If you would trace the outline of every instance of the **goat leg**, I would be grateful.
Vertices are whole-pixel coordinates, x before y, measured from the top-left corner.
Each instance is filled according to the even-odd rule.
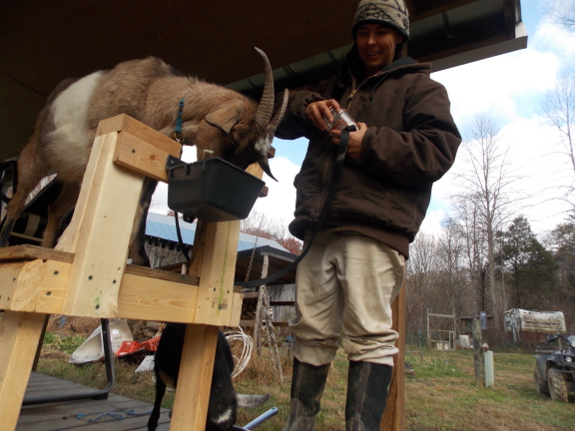
[[[76,204],[80,190],[80,184],[74,183],[64,182],[60,193],[58,197],[48,208],[48,221],[44,233],[42,245],[43,247],[52,248],[55,246],[56,240],[61,227],[62,221],[66,215]]]
[[[149,431],[155,431],[158,425],[160,414],[161,405],[166,389],[166,385],[160,377],[156,371],[156,394],[154,406],[147,425]]]

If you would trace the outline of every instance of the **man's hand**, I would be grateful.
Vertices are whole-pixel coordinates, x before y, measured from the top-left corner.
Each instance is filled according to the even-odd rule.
[[[367,129],[367,124],[359,122],[358,125],[358,130],[354,132],[349,132],[349,137],[347,149],[347,153],[350,158],[355,159],[360,158],[361,154],[362,144],[363,138]],[[332,130],[330,134],[334,143],[338,146],[340,143],[341,131],[337,130]]]
[[[328,129],[324,121],[324,117],[328,119],[331,123],[333,121],[333,117],[331,113],[329,108],[332,107],[334,108],[336,112],[340,110],[340,106],[336,100],[331,99],[329,100],[325,100],[313,102],[306,106],[306,115],[316,126],[319,130],[324,131]]]

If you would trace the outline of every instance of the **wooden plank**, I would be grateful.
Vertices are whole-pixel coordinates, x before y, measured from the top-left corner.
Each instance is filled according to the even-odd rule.
[[[404,397],[405,389],[404,385],[405,375],[405,346],[406,324],[405,320],[406,300],[406,288],[404,283],[392,305],[392,326],[398,333],[398,338],[396,342],[396,346],[400,351],[394,359],[394,366],[392,378],[388,394],[388,399],[380,427],[381,431],[403,431],[404,427]]]
[[[134,274],[126,273],[123,279],[118,300],[118,315],[123,318],[140,319],[173,322],[192,323],[196,321],[196,310],[198,287],[188,284],[178,283],[171,281],[156,279]]]
[[[234,293],[233,285],[239,234],[239,220],[215,223],[208,223],[206,241],[203,257],[199,287],[196,321],[219,326],[238,326],[239,321],[233,321],[231,316],[237,316],[237,304],[233,305],[237,297]]]
[[[124,131],[128,133],[134,137],[148,143],[153,143],[154,146],[164,151],[174,155],[178,155],[181,148],[180,144],[157,131],[144,124],[125,114],[121,114],[114,117],[109,118],[100,122],[95,136],[102,136],[111,133]]]
[[[10,304],[10,309],[16,311],[33,312],[35,308],[42,281],[47,263],[41,259],[38,259],[30,261],[26,261],[22,267],[19,274],[16,287]]]
[[[90,176],[85,176],[79,200],[83,206],[80,210],[76,207],[80,218],[78,223],[70,223],[77,229],[75,239],[62,245],[61,250],[76,253],[62,310],[63,314],[79,316],[112,318],[117,316],[118,306],[118,294],[122,277],[126,264],[128,247],[143,180],[142,176],[125,170],[112,163],[115,147],[118,137],[117,132],[96,137],[89,163]]]
[[[20,245],[0,248],[0,261],[13,261],[20,260],[43,259],[47,260],[48,259],[72,263],[74,259],[74,254],[48,248],[25,244],[27,245]]]
[[[67,430],[100,431],[104,430],[115,431],[144,430],[152,407],[150,404],[111,393],[107,400],[94,400],[90,399],[28,406],[22,408],[16,431],[57,431]],[[86,392],[94,389],[85,386],[37,373],[32,373],[26,393],[36,395],[35,391],[38,387],[43,388],[47,384],[53,388],[62,388],[61,392],[67,392],[70,388]],[[100,415],[94,415],[77,418],[77,414],[86,414],[100,412],[108,412],[112,410],[126,410],[130,408],[143,415],[138,417],[131,416],[119,411],[118,414],[125,416],[123,420],[115,419],[109,416],[105,416],[98,422],[89,422],[89,419],[95,419]],[[168,409],[161,409],[160,424],[157,431],[167,431],[169,427]]]
[[[113,161],[117,164],[147,176],[151,177],[156,180],[166,182],[168,181],[168,174],[166,170],[166,162],[169,155],[179,157],[180,151],[180,147],[170,153],[162,149],[156,147],[126,132],[121,132],[120,134]]]
[[[41,314],[6,311],[0,322],[0,339],[2,348],[0,350],[0,399],[2,403],[0,410],[0,423],[3,429],[13,430],[16,426],[23,399],[40,336],[44,325],[45,315]]]
[[[12,262],[10,263],[4,263],[0,264],[0,310],[8,310],[17,285],[18,278],[21,269],[26,262]]]
[[[167,270],[159,269],[155,269],[134,265],[127,265],[125,273],[130,274],[139,275],[145,277],[153,278],[157,280],[162,280],[171,281],[179,283],[189,284],[195,286],[199,286],[199,277],[179,273]]]
[[[40,313],[53,314],[62,314],[62,308],[72,268],[72,263],[61,262],[52,260],[48,260],[45,270],[44,275],[37,299],[35,310]]]
[[[173,412],[171,431],[187,431],[192,430],[201,431],[205,429],[213,369],[218,333],[218,327],[203,325],[188,325],[185,338]]]

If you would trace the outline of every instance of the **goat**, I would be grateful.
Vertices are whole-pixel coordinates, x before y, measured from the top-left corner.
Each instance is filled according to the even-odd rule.
[[[112,69],[98,71],[78,80],[68,79],[60,83],[48,98],[37,119],[34,132],[19,158],[17,166],[17,187],[9,204],[0,237],[0,246],[6,246],[15,223],[24,207],[27,196],[44,176],[54,172],[63,185],[61,193],[48,210],[48,219],[42,246],[52,248],[55,244],[60,225],[65,215],[76,203],[97,127],[101,120],[124,113],[168,136],[178,138],[183,144],[196,145],[199,160],[203,159],[205,150],[210,150],[214,156],[223,158],[243,169],[257,161],[272,179],[267,159],[274,133],[283,115],[287,103],[286,90],[283,103],[273,119],[274,95],[273,75],[269,60],[263,51],[255,48],[265,62],[265,84],[260,104],[233,90],[192,77],[179,75],[172,67],[155,57],[121,62]],[[130,254],[135,263],[143,264],[146,259],[143,244],[145,218],[156,182],[147,178],[142,191],[139,214],[135,222],[139,244],[136,250],[133,239]]]
[[[269,395],[237,395],[233,387],[231,375],[234,365],[231,349],[223,333],[219,330],[211,387],[206,427],[206,431],[226,431],[231,429],[235,423],[237,407],[255,407],[262,404],[269,399]],[[154,407],[148,422],[148,431],[156,431],[160,414],[161,403],[167,386],[175,388],[177,383],[186,328],[186,324],[168,323],[162,333],[155,356],[156,394]]]

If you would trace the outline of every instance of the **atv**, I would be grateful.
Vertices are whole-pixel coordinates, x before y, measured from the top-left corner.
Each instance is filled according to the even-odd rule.
[[[551,353],[539,354],[534,355],[536,359],[534,370],[534,382],[537,393],[549,396],[555,401],[568,403],[568,393],[575,391],[575,334],[568,337],[560,334],[547,334],[547,342],[552,343],[560,339],[565,341],[567,345],[565,349],[555,351]]]

